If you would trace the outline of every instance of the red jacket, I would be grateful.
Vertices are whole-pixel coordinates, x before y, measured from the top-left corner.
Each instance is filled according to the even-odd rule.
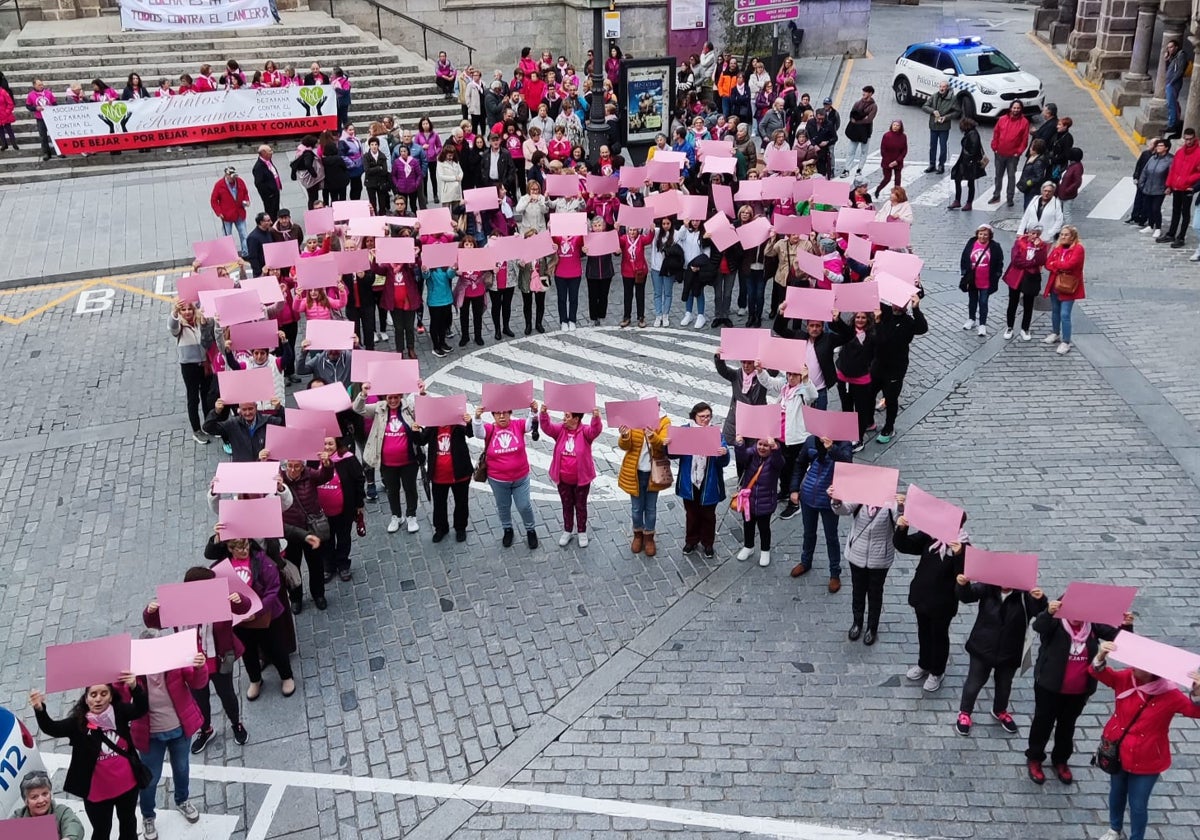
[[[640,276],[644,278],[648,273],[648,265],[646,255],[646,249],[653,240],[653,233],[643,233],[637,237],[631,236],[626,230],[622,229],[619,239],[621,250],[621,271],[622,277],[636,278]]]
[[[223,222],[245,221],[246,217],[246,207],[244,202],[249,202],[249,196],[245,182],[238,176],[235,181],[236,199],[228,187],[225,178],[221,178],[214,186],[210,198],[210,204],[213,211]]]
[[[166,672],[166,688],[186,738],[190,739],[203,725],[203,716],[190,689],[206,688],[208,680],[208,670],[205,665],[191,668],[184,668]],[[148,752],[150,744],[150,713],[131,721],[130,725],[133,745],[141,753]],[[147,679],[143,676],[139,676],[137,681],[144,692],[148,694]],[[125,700],[129,698],[128,688],[121,684],[119,690]]]
[[[1029,144],[1030,122],[1028,118],[1021,116],[1015,118],[1006,113],[997,120],[994,129],[991,146],[998,156],[1015,157],[1023,154]]]
[[[1180,690],[1175,689],[1150,697],[1148,703],[1143,695],[1136,693],[1116,701],[1114,713],[1105,726],[1102,737],[1113,741],[1125,734],[1120,746],[1120,760],[1123,769],[1131,773],[1149,775],[1160,774],[1171,766],[1169,729],[1172,718],[1177,714],[1192,718],[1200,718],[1200,705]],[[1095,669],[1089,665],[1089,673],[1100,682],[1110,687],[1118,695],[1133,687],[1134,681],[1132,670]],[[1144,704],[1145,708],[1136,721],[1132,720]]]
[[[1190,148],[1185,144],[1180,146],[1176,151],[1167,176],[1166,185],[1169,191],[1185,191],[1193,189],[1200,179],[1200,142]]]
[[[1047,298],[1054,287],[1057,275],[1063,272],[1076,273],[1080,274],[1080,281],[1075,293],[1069,295],[1058,293],[1059,300],[1077,300],[1085,298],[1085,292],[1083,270],[1085,259],[1085,251],[1083,246],[1077,242],[1070,247],[1054,246],[1046,258],[1045,265],[1049,272],[1048,282],[1044,294]]]

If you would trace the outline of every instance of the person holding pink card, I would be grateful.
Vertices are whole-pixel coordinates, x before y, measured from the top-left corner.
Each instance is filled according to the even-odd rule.
[[[689,554],[702,545],[705,557],[712,558],[714,554],[717,505],[725,499],[724,470],[731,460],[728,445],[722,435],[720,455],[675,455],[670,452],[670,442],[667,447],[668,457],[679,461],[679,470],[674,492],[683,502],[685,513],[684,553]],[[692,407],[688,417],[696,427],[705,428],[711,424],[713,415],[712,407],[707,402],[701,402]]]
[[[276,399],[271,399],[273,414],[260,413],[256,402],[244,402],[237,405],[235,413],[231,416],[227,405],[218,398],[207,416],[201,429],[207,434],[221,438],[229,449],[233,461],[244,462],[257,460],[265,445],[267,425],[284,425],[285,413],[282,404]]]
[[[553,270],[561,332],[575,330],[578,306],[578,294],[582,276],[583,244],[583,236],[554,236],[553,240],[556,246]]]
[[[416,533],[419,529],[416,513],[418,504],[417,483],[419,468],[419,454],[412,424],[413,414],[412,398],[401,393],[387,394],[371,405],[365,402],[371,393],[371,383],[364,381],[351,406],[357,414],[371,420],[370,430],[363,448],[363,461],[370,469],[379,471],[386,490],[391,518],[387,527],[387,533],[396,533],[404,523],[408,533]],[[404,493],[404,508],[401,507],[401,489]]]
[[[346,303],[346,290],[344,285],[339,281],[337,288],[323,289],[318,288],[305,290],[294,304],[294,315],[298,319],[302,316],[309,320],[333,320],[335,310],[344,310]]]
[[[1017,734],[1018,728],[1008,708],[1013,679],[1021,662],[1031,617],[1039,614],[1047,608],[1048,602],[1042,590],[1036,587],[1025,592],[970,581],[963,573],[956,576],[956,594],[960,604],[979,603],[977,617],[966,644],[969,664],[955,727],[956,732],[963,737],[970,735],[974,707],[980,691],[991,676],[994,682],[992,716],[1008,734]]]
[[[656,428],[634,429],[624,426],[620,427],[618,445],[624,453],[618,476],[618,487],[630,496],[633,533],[630,551],[636,555],[644,550],[646,557],[654,557],[657,552],[655,537],[658,493],[672,485],[672,478],[666,454],[667,432],[671,423],[667,416],[662,416]]]
[[[284,461],[281,473],[284,484],[292,492],[293,504],[283,511],[285,535],[289,534],[285,555],[289,563],[300,569],[302,560],[308,571],[310,593],[318,610],[327,610],[324,573],[331,540],[330,525],[320,505],[319,487],[330,482],[335,471],[328,455],[323,449],[319,454],[318,468],[309,467],[305,461],[291,459]],[[303,583],[288,590],[293,613],[300,614],[303,606]],[[308,540],[307,536],[316,536],[317,545]]]
[[[582,425],[583,413],[565,412],[561,423],[554,422],[543,402],[539,417],[541,427],[555,442],[549,473],[550,478],[557,486],[561,501],[564,526],[558,544],[562,547],[569,545],[573,532],[577,534],[580,547],[587,547],[589,539],[587,532],[588,509],[587,502],[590,486],[597,473],[592,455],[592,444],[604,429],[599,409],[593,409],[592,416],[587,426]]]
[[[667,216],[659,220],[651,242],[647,248],[649,276],[653,285],[653,306],[655,315],[654,326],[670,326],[670,314],[673,284],[682,277],[685,265],[685,255],[673,217]],[[645,327],[643,315],[644,287],[639,295],[638,312],[638,327]],[[630,293],[626,292],[625,316],[621,326],[628,326],[630,319]]]
[[[176,300],[168,320],[169,331],[176,341],[178,361],[185,386],[185,406],[195,442],[199,444],[208,444],[212,438],[201,430],[200,407],[203,402],[205,413],[209,411],[209,378],[204,372],[205,351],[215,343],[214,324],[206,318],[196,305],[188,301]]]
[[[839,461],[848,462],[853,459],[849,442],[838,442],[810,435],[803,445],[798,463],[791,476],[790,486],[791,498],[799,500],[803,529],[801,560],[790,571],[790,577],[797,578],[808,573],[812,568],[817,539],[817,528],[819,520],[824,535],[829,563],[828,593],[834,594],[840,591],[841,549],[838,535],[839,519],[832,509],[832,503],[827,491],[832,484],[835,463]]]
[[[589,255],[586,239],[582,247],[585,257],[584,271],[586,278],[588,309],[588,318],[593,326],[600,326],[607,313],[608,300],[615,271],[614,258],[612,254]],[[606,221],[601,215],[594,215],[589,224],[591,233],[600,233],[606,231]]]
[[[535,415],[529,423],[524,419],[513,419],[511,410],[492,410],[493,423],[487,424],[482,421],[485,406],[479,406],[475,411],[472,430],[474,436],[484,440],[484,451],[475,475],[477,480],[485,477],[492,490],[502,529],[502,545],[506,548],[513,546],[514,536],[511,514],[512,504],[516,504],[526,530],[527,544],[530,549],[536,549],[539,544],[533,510],[530,499],[530,469],[525,440],[526,429],[530,429],[532,439],[536,441],[540,437],[537,402],[531,402],[530,409]]]
[[[653,280],[656,298],[660,281],[655,273],[654,261],[657,259],[661,269],[662,252],[656,250],[657,238],[653,233],[636,228],[623,227],[619,230],[620,263],[623,285],[623,316],[619,325],[624,328],[629,326],[633,313],[633,302],[636,296],[636,313],[639,327],[645,327],[645,290],[648,276]],[[671,220],[665,217],[662,221],[669,227]],[[656,319],[665,321],[665,316]],[[667,304],[669,309],[669,291]]]
[[[756,528],[758,532],[760,551],[758,565],[765,568],[770,564],[771,535],[770,520],[778,504],[779,482],[784,458],[775,438],[760,438],[748,443],[740,434],[735,440],[735,450],[740,476],[739,487],[731,506],[743,519],[743,546],[736,555],[738,561],[748,560],[753,554]]]
[[[456,542],[466,542],[466,530],[469,523],[469,484],[474,471],[466,438],[472,435],[471,414],[463,414],[461,423],[427,427],[413,426],[417,442],[426,446],[426,460],[431,481],[434,533],[431,542],[440,543],[449,532],[448,499],[452,492],[454,500],[453,524]]]
[[[472,323],[475,345],[484,346],[482,331],[487,285],[494,282],[494,273],[490,271],[459,271],[455,288],[455,297],[460,311],[460,332],[459,347],[465,347],[470,343],[472,334]],[[477,247],[474,237],[467,236],[462,242],[464,248],[473,250]]]
[[[354,451],[354,435],[347,434],[336,437],[326,435],[324,451],[333,467],[331,478],[317,487],[318,502],[329,523],[330,539],[326,541],[324,554],[325,564],[323,578],[328,584],[336,574],[342,582],[352,581],[351,562],[352,532],[357,526],[360,536],[365,535],[365,513],[364,470]]]
[[[831,509],[839,516],[851,516],[851,524],[844,554],[851,568],[852,596],[852,625],[848,632],[848,639],[855,642],[861,636],[865,645],[870,647],[877,640],[886,578],[895,558],[894,533],[897,514],[895,505],[886,508],[863,504],[847,504],[835,498],[832,487],[827,491],[832,501]],[[903,494],[896,497],[898,503],[903,503]]]
[[[510,276],[512,272],[512,265],[516,266],[517,283],[522,295],[524,321],[525,321],[524,335],[529,336],[535,330],[540,334],[545,332],[543,323],[545,310],[546,288],[544,281],[548,276],[548,261],[543,257],[531,258],[524,257],[510,262]],[[527,240],[537,237],[537,231],[530,229],[521,234]]]
[[[837,383],[842,412],[855,411],[858,416],[859,428],[858,440],[854,443],[853,451],[857,453],[865,447],[865,433],[874,426],[874,406],[871,370],[874,364],[877,350],[875,314],[867,312],[855,312],[850,326],[840,319],[839,313],[835,310],[829,323],[832,330],[842,341],[840,353],[836,361]]]
[[[870,368],[872,401],[877,393],[882,392],[885,411],[885,421],[876,438],[877,443],[885,444],[891,441],[894,433],[900,398],[909,363],[911,344],[915,337],[928,333],[928,323],[920,307],[920,297],[914,294],[909,302],[911,315],[906,307],[883,303],[874,328],[876,351]]]

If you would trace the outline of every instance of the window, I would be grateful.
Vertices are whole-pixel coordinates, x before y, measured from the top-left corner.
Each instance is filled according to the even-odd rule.
[[[962,67],[963,73],[968,76],[1002,74],[1019,70],[1006,56],[997,51],[957,51],[957,57]]]
[[[931,48],[919,47],[911,51],[907,57],[910,61],[932,67],[936,64],[937,52]]]
[[[936,68],[938,71],[954,70],[957,75],[958,69],[951,55],[947,51],[942,51],[938,53]]]

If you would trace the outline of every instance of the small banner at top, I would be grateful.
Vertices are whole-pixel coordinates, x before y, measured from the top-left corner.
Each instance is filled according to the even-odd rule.
[[[43,111],[46,129],[63,155],[224,141],[242,137],[260,137],[318,133],[336,128],[335,94],[331,85],[281,88],[240,89],[134,100],[57,105]]]
[[[270,0],[120,0],[122,28],[129,30],[164,31],[187,31],[217,29],[236,29],[271,26],[274,21],[270,8]]]

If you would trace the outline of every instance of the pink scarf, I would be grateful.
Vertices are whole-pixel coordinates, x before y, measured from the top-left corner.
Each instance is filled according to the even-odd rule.
[[[944,559],[953,553],[948,543],[944,543],[935,539],[929,549],[939,554]],[[964,544],[970,539],[965,529],[960,529],[959,535],[957,540],[960,544]]]
[[[1082,653],[1086,648],[1086,643],[1091,633],[1092,627],[1091,622],[1081,622],[1078,631],[1073,627],[1071,622],[1065,619],[1060,619],[1066,631],[1071,638],[1070,653],[1073,656],[1077,656]]]
[[[1175,689],[1175,685],[1172,681],[1159,677],[1143,685],[1137,685],[1135,677],[1133,686],[1125,691],[1117,695],[1118,700],[1123,699],[1132,695],[1136,692],[1141,694],[1148,702],[1150,697],[1160,695]]]
[[[742,375],[742,394],[748,394],[752,386],[755,379],[755,374],[747,374],[743,372]]]
[[[89,711],[86,715],[87,721],[90,725],[105,731],[115,731],[116,727],[115,714],[111,705],[99,714],[94,714]]]

